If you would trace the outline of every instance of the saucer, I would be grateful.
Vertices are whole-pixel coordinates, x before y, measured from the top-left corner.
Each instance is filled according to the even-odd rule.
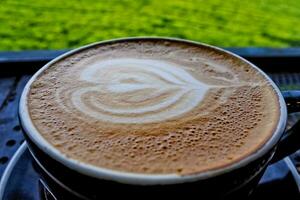
[[[42,180],[37,171],[35,165],[25,142],[24,142],[17,151],[11,160],[4,173],[0,182],[0,200],[15,200],[19,199],[26,200],[52,200],[59,199],[59,197],[55,197],[47,188],[46,184]],[[261,180],[251,199],[272,198],[272,197],[277,198],[300,199],[300,177],[294,165],[289,157],[288,157],[283,160],[269,166]]]

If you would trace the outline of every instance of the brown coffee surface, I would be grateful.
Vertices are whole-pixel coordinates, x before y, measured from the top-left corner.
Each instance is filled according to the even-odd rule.
[[[245,62],[226,54],[206,47],[175,41],[137,39],[132,41],[115,42],[97,45],[80,51],[54,63],[40,74],[31,86],[28,98],[29,113],[35,127],[46,140],[62,153],[71,158],[96,166],[116,170],[136,173],[159,174],[192,174],[219,168],[235,163],[261,148],[271,136],[279,120],[280,112],[277,95],[266,78],[258,71]]]

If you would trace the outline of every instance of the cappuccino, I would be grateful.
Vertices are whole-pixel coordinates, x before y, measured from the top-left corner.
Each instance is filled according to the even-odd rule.
[[[277,125],[280,114],[279,104],[277,95],[264,75],[247,63],[229,54],[209,47],[181,41],[157,39],[135,39],[103,43],[83,49],[53,63],[39,75],[31,86],[27,101],[32,122],[43,138],[63,154],[70,158],[98,167],[134,173],[155,174],[192,174],[220,168],[235,163],[261,148],[271,136]]]

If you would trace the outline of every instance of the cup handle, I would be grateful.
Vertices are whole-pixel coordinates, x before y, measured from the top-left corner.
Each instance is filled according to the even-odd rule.
[[[296,122],[296,124],[286,131],[283,135],[277,147],[277,149],[270,163],[274,163],[278,161],[300,149],[300,120]],[[288,114],[294,113],[296,112],[300,112],[300,90],[291,90],[287,91],[282,91],[282,94],[285,100],[287,108]]]

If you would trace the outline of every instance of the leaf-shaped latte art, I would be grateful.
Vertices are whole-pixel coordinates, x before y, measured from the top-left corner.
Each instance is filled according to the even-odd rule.
[[[209,86],[197,80],[182,68],[175,64],[164,61],[145,59],[131,59],[126,58],[120,59],[104,60],[91,65],[81,72],[80,80],[88,82],[93,86],[78,89],[71,94],[71,101],[75,108],[84,114],[102,121],[106,121],[114,123],[150,123],[157,122],[173,118],[183,114],[191,110],[198,105],[204,97]]]

